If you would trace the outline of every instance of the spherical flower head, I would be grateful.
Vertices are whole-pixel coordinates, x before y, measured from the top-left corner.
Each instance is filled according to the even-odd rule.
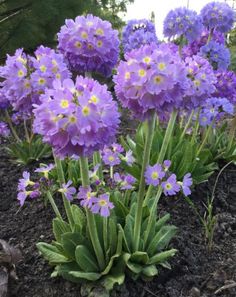
[[[68,69],[63,56],[61,53],[57,53],[54,49],[48,48],[49,47],[39,46],[35,52],[35,57],[32,57],[31,60],[32,66],[34,70],[31,76],[31,82],[34,94],[33,97],[33,103],[38,103],[40,94],[44,93],[46,88],[52,88],[52,84],[55,79],[63,80],[71,77],[71,74]]]
[[[146,19],[142,19],[138,20],[134,19],[135,20],[130,20],[127,24],[123,29],[122,38],[122,42],[123,48],[125,53],[130,51],[133,49],[137,49],[141,47],[142,45],[154,43],[157,45],[158,41],[154,24],[150,21]]]
[[[7,57],[5,65],[0,67],[0,77],[3,81],[1,83],[2,88],[1,91],[12,106],[14,110],[19,111],[17,110],[24,111],[28,111],[32,109],[32,105],[30,95],[32,90],[29,78],[30,73],[29,68],[30,68],[29,61],[29,57],[23,51],[23,49],[17,49],[13,56],[7,55]]]
[[[192,109],[196,108],[201,107],[207,97],[210,97],[211,94],[215,92],[215,88],[214,84],[216,83],[216,78],[213,69],[211,65],[205,58],[198,56],[191,57],[186,57],[185,62],[187,73],[188,83],[188,87],[186,90],[183,105],[184,109]]]
[[[88,156],[94,152],[104,148],[104,146],[113,142],[116,134],[119,123],[119,116],[117,104],[112,98],[111,94],[105,85],[101,85],[95,80],[78,76],[75,83],[69,79],[63,81],[63,83],[56,81],[53,83],[54,89],[48,90],[44,96],[42,104],[36,107],[34,111],[35,118],[34,127],[35,132],[42,135],[45,142],[51,144],[56,154],[60,157],[73,156]]]
[[[145,180],[147,185],[151,185],[156,186],[160,184],[160,182],[165,175],[165,171],[164,173],[162,166],[160,164],[156,164],[153,166],[148,165],[144,175],[145,176]]]
[[[62,189],[61,187],[58,191],[64,194],[67,199],[67,200],[72,201],[73,199],[73,197],[76,193],[76,189],[72,186],[70,185],[72,185],[72,181],[70,179],[66,184],[62,184]]]
[[[10,133],[10,131],[8,127],[7,123],[6,123],[2,121],[0,121],[0,136],[1,136],[5,138],[9,137]]]
[[[179,192],[181,188],[177,181],[176,176],[175,174],[171,174],[169,178],[164,182],[161,183],[161,185],[164,191],[165,196],[170,196],[175,195]]]
[[[73,71],[81,73],[88,72],[96,72],[109,77],[113,68],[117,63],[119,55],[119,44],[118,31],[112,29],[111,23],[92,15],[88,15],[86,16],[78,16],[75,20],[67,19],[64,26],[62,26],[60,31],[58,34],[59,49],[64,55]]]
[[[201,47],[200,52],[202,56],[207,58],[212,65],[215,70],[219,69],[222,70],[226,70],[230,64],[230,52],[228,48],[227,48],[223,45],[216,42],[212,40],[207,44],[205,46]]]
[[[82,185],[79,189],[79,191],[77,197],[80,201],[81,206],[85,207],[90,209],[92,207],[93,203],[93,198],[95,198],[96,194],[94,191],[93,193],[91,187],[82,187]]]
[[[91,212],[95,214],[99,214],[103,217],[107,217],[110,216],[110,209],[113,209],[114,207],[113,203],[109,201],[109,195],[107,194],[102,194],[97,197],[99,198],[93,198],[93,205],[91,208]]]
[[[235,19],[235,14],[233,10],[227,3],[219,2],[213,2],[206,4],[202,9],[200,15],[201,15],[204,26],[209,29],[214,29],[220,32],[225,33],[226,33],[232,29]]]
[[[171,38],[172,37],[178,37],[183,36],[190,42],[197,38],[201,33],[203,29],[202,21],[200,16],[194,11],[186,8],[185,7],[181,7],[170,11],[167,15],[164,21],[164,36]]]
[[[212,94],[216,97],[224,97],[228,99],[231,103],[235,105],[236,103],[236,76],[235,72],[231,71],[217,71],[215,73],[217,80],[215,84],[216,90],[214,94]]]
[[[102,155],[102,159],[106,166],[107,165],[112,166],[118,165],[122,162],[121,161],[119,157],[119,154],[116,152],[111,151],[113,150],[107,149],[105,150],[104,150]]]
[[[184,65],[179,56],[178,53],[174,53],[168,45],[161,45],[158,47],[152,44],[153,45],[146,45],[125,55],[126,61],[121,61],[117,70],[117,74],[114,78],[116,95],[124,107],[130,109],[135,117],[143,119],[149,117],[152,112],[156,111],[161,115],[179,107],[181,102],[187,77]]]

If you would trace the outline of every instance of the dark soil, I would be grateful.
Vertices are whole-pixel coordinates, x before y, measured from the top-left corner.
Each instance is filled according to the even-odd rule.
[[[117,297],[149,297],[153,296],[160,297],[206,297],[213,296],[236,297],[236,289],[235,285],[236,279],[236,167],[230,166],[222,174],[217,187],[214,212],[218,214],[218,221],[215,233],[213,249],[209,253],[204,243],[203,230],[196,215],[183,199],[163,198],[160,205],[160,212],[170,212],[172,219],[172,223],[179,227],[179,233],[172,242],[172,246],[178,249],[178,253],[171,262],[172,270],[161,269],[159,276],[149,283],[138,281],[127,280],[125,287],[119,288],[113,295]],[[24,207],[19,210],[19,205],[16,199],[16,191],[18,179],[22,175],[23,168],[10,163],[2,147],[0,151],[0,238],[21,249],[23,254],[23,259],[17,266],[18,281],[11,281],[9,291],[9,297],[80,297],[80,289],[78,285],[66,281],[60,278],[50,278],[52,269],[44,259],[39,255],[35,245],[39,240],[48,241],[52,240],[51,225],[53,214],[49,206],[46,210],[41,200],[27,201]],[[192,197],[201,213],[205,212],[203,204],[211,192],[216,176],[211,177],[209,182],[198,186]],[[228,289],[222,288],[221,293],[214,295],[220,287],[233,285]],[[35,167],[30,166],[29,170]]]

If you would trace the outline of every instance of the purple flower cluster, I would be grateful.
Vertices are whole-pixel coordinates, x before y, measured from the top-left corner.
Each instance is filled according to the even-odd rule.
[[[169,112],[180,106],[186,85],[187,81],[186,73],[184,65],[179,56],[178,53],[174,53],[170,46],[163,44],[158,47],[153,44],[144,46],[125,55],[126,61],[121,61],[117,70],[117,74],[114,78],[116,95],[121,102],[123,106],[130,109],[135,117],[144,119],[150,115],[150,112],[155,111],[162,115],[166,112]]]
[[[200,51],[201,55],[208,59],[209,61],[212,65],[215,70],[219,69],[222,70],[226,70],[230,64],[230,52],[228,48],[227,48],[223,45],[216,42],[212,40],[207,44],[205,46],[201,47]]]
[[[135,160],[133,156],[132,151],[130,150],[127,152],[126,152],[125,156],[121,154],[124,152],[124,149],[120,144],[114,143],[109,147],[110,146],[105,146],[102,152],[102,159],[106,166],[107,165],[112,166],[119,165],[123,160],[129,167],[130,165],[131,167]]]
[[[136,179],[132,176],[129,174],[126,175],[124,174],[115,173],[114,176],[114,182],[119,186],[120,190],[129,190],[133,189],[133,186],[136,181]]]
[[[176,195],[181,189],[185,196],[190,196],[191,192],[190,188],[192,184],[192,180],[191,175],[190,173],[187,173],[184,177],[182,182],[178,181],[176,175],[168,171],[170,166],[171,166],[171,161],[166,159],[163,163],[163,165],[159,164],[155,164],[154,166],[147,166],[145,173],[145,180],[147,185],[158,186],[160,185],[163,189],[165,195],[167,196]]]
[[[178,37],[183,36],[190,42],[196,39],[201,33],[203,29],[203,27],[201,17],[199,17],[195,11],[182,7],[184,8],[177,8],[173,10],[170,11],[167,15],[164,21],[164,36],[171,38],[172,37]]]
[[[119,116],[117,104],[112,98],[111,94],[107,90],[106,86],[100,84],[95,80],[78,76],[75,83],[69,79],[63,81],[63,84],[59,81],[54,81],[54,88],[47,91],[42,100],[42,104],[36,107],[34,110],[35,119],[34,124],[34,131],[43,136],[43,140],[51,145],[58,156],[62,157],[75,155],[78,156],[88,156],[93,152],[103,148],[107,144],[111,143],[114,139],[119,123]]]
[[[127,24],[123,29],[122,38],[122,42],[123,48],[125,53],[129,52],[133,49],[137,49],[144,45],[153,43],[157,44],[159,42],[158,41],[154,24],[150,21],[146,19],[142,19],[140,20],[130,20]]]
[[[233,10],[227,3],[219,2],[211,2],[204,6],[200,14],[201,15],[204,26],[209,29],[214,29],[220,32],[225,33],[226,33],[231,30],[232,27],[235,20],[235,15]]]
[[[110,214],[110,210],[114,207],[113,203],[109,201],[109,195],[105,193],[97,196],[95,192],[92,192],[92,189],[89,187],[80,187],[79,189],[78,198],[80,201],[81,206],[88,208],[91,212],[95,214],[99,214],[104,217],[108,217]]]
[[[205,102],[206,97],[210,97],[210,96],[215,90],[214,84],[216,83],[216,78],[212,67],[206,59],[199,56],[194,56],[192,57],[187,57],[185,60],[186,67],[188,74],[187,73],[188,81],[188,88],[185,93],[184,104],[183,104],[186,109],[191,109],[199,107]]]
[[[225,114],[229,114],[233,115],[234,111],[234,107],[233,104],[231,104],[229,100],[225,98],[217,98],[214,97],[207,99],[206,102],[203,107],[199,117],[199,121],[201,125],[201,126],[205,126],[209,125],[213,123],[213,121],[216,121],[222,118]]]
[[[209,37],[210,32],[207,30],[206,30],[202,32],[201,36],[196,39],[192,42],[188,44],[188,45],[184,47],[182,52],[184,56],[191,56],[196,55],[200,52],[200,48],[207,44]],[[224,34],[216,31],[215,30],[212,34],[211,39],[212,40],[220,44],[225,44],[225,38]]]
[[[8,127],[7,123],[6,123],[2,121],[0,121],[0,136],[4,137],[5,138],[9,136],[10,135],[10,131]]]
[[[19,200],[20,204],[20,206],[23,206],[26,199],[28,197],[33,199],[39,197],[41,194],[39,190],[40,185],[38,184],[40,183],[36,183],[30,180],[30,173],[26,171],[24,171],[23,174],[23,178],[20,179],[18,185],[18,192],[17,199]]]
[[[215,84],[216,90],[216,91],[214,94],[215,97],[224,97],[228,99],[232,104],[236,105],[236,76],[235,72],[231,71],[217,71],[215,73],[217,80]]]
[[[72,70],[78,72],[97,72],[106,76],[110,76],[112,69],[117,63],[119,55],[119,46],[118,31],[112,29],[111,25],[108,21],[104,21],[97,17],[92,15],[85,16],[78,16],[75,20],[67,19],[64,26],[61,27],[61,30],[58,34],[59,49],[67,59]]]
[[[52,88],[53,80],[58,79],[63,80],[71,77],[71,74],[67,68],[66,64],[65,64],[63,55],[55,52],[56,51],[47,47],[41,46],[35,51],[35,57],[31,57],[31,61],[33,70],[30,79],[33,89],[34,95],[33,93],[34,99],[33,103],[38,103],[39,98],[40,94],[44,93],[46,88]]]

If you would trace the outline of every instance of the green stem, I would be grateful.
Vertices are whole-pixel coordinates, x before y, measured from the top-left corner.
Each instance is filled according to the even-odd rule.
[[[206,133],[202,142],[197,152],[196,157],[198,157],[205,145],[207,141],[211,131],[212,131],[212,128],[213,122],[211,126],[210,124],[207,129]]]
[[[124,196],[124,204],[127,208],[129,205],[130,197],[131,193],[131,190],[126,190]]]
[[[98,169],[98,176],[100,181],[102,182],[103,180],[103,174],[102,165],[101,156],[99,151],[96,152],[95,151],[93,156],[94,168],[97,164],[101,164],[100,165]]]
[[[21,140],[18,135],[12,124],[12,121],[10,116],[7,110],[5,110],[5,112],[6,120],[12,133],[12,134],[16,140],[17,142],[21,142]]]
[[[145,191],[145,179],[144,175],[146,168],[149,163],[151,149],[154,131],[156,114],[155,116],[155,113],[148,122],[147,132],[145,141],[145,145],[143,155],[143,161],[142,165],[141,176],[139,185],[139,189],[137,197],[137,204],[135,216],[134,228],[133,247],[134,251],[138,251],[139,247],[142,218],[143,206],[143,202]]]
[[[63,220],[63,219],[57,206],[55,203],[54,198],[53,200],[53,196],[52,196],[50,191],[46,191],[48,192],[46,194],[49,201],[56,215],[59,219]]]
[[[149,237],[149,234],[152,227],[155,222],[154,220],[156,213],[157,206],[163,190],[161,186],[159,186],[158,189],[156,196],[151,209],[150,211],[150,215],[149,215],[147,227],[145,231],[144,240],[144,249],[146,244],[146,243]]]
[[[191,144],[194,144],[194,140],[195,141],[198,134],[199,126],[200,126],[199,124],[200,108],[199,108],[197,112],[196,120],[193,132],[192,133]]]
[[[186,133],[188,128],[189,128],[190,125],[194,114],[194,110],[193,109],[190,115],[183,131],[180,137],[180,138],[179,142],[180,144],[183,139]]]
[[[168,124],[163,141],[162,145],[161,150],[158,156],[157,163],[163,163],[168,146],[168,145],[172,136],[176,120],[177,116],[177,111],[173,111],[169,120]],[[147,192],[146,197],[145,195],[144,205],[146,205],[148,200],[149,200],[152,193],[154,187],[151,185],[150,185]]]
[[[30,137],[28,132],[27,123],[25,119],[23,123],[24,125],[25,137],[28,143],[30,143]]]
[[[102,271],[105,267],[105,261],[103,251],[99,240],[96,223],[95,220],[94,216],[86,207],[86,213],[88,225],[88,229],[90,237],[98,262],[100,268]],[[83,157],[80,157],[80,167],[82,182],[82,186],[85,187],[89,186],[89,179],[88,162],[87,158]]]
[[[73,216],[70,203],[65,196],[63,192],[62,194],[63,202],[66,213],[71,229],[73,230],[74,223]],[[54,158],[56,166],[58,177],[60,185],[61,186],[65,183],[65,179],[63,169],[62,167],[61,160],[56,157],[54,153]]]
[[[104,217],[103,220],[103,235],[104,247],[106,259],[105,259],[107,263],[109,259],[108,259],[106,251],[107,253],[108,249],[108,229],[107,231],[108,227],[108,221],[106,217]]]

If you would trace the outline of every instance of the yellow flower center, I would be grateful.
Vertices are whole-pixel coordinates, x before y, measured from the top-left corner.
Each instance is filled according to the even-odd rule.
[[[24,76],[24,72],[21,70],[19,70],[18,73],[18,77],[23,77]]]
[[[158,65],[158,69],[162,71],[163,70],[166,68],[166,64],[164,63],[159,63]]]
[[[114,157],[113,156],[109,156],[108,158],[110,162],[114,161]]]
[[[92,50],[93,48],[92,44],[89,44],[87,45],[88,49]]]
[[[161,84],[163,81],[163,77],[159,75],[158,75],[154,77],[154,82],[157,84]]]
[[[69,101],[65,99],[63,99],[62,101],[61,99],[60,106],[63,108],[68,108],[69,106]]]
[[[97,45],[98,47],[102,47],[103,43],[101,40],[98,40]]]
[[[29,87],[31,86],[29,81],[27,81],[24,83],[24,87],[27,89],[31,88]]]
[[[46,82],[44,78],[39,78],[38,81],[39,86],[40,85],[44,85]]]
[[[69,122],[72,123],[76,123],[77,122],[77,118],[74,116],[70,116],[69,118]]]
[[[84,106],[86,107],[83,107],[82,112],[84,116],[88,116],[90,113],[90,108],[88,106]]]
[[[57,61],[54,59],[53,58],[52,63],[54,66],[57,66]]]
[[[80,48],[82,47],[82,43],[80,41],[76,41],[78,42],[75,42],[75,47]]]
[[[165,188],[168,190],[172,189],[172,185],[170,183],[166,183]]]
[[[57,79],[60,79],[61,78],[61,74],[59,73],[57,73],[56,76]]]
[[[126,80],[130,79],[130,72],[126,72],[125,75],[125,79],[128,79]]]
[[[42,72],[46,72],[47,68],[45,65],[41,65],[40,68],[40,69]]]
[[[91,27],[93,24],[93,22],[89,21],[85,24],[87,24],[87,26]]]
[[[102,35],[100,36],[104,35],[104,33],[103,29],[99,28],[96,30],[96,34],[98,35]]]
[[[99,100],[97,96],[93,95],[92,95],[89,101],[90,102],[95,103],[95,104],[99,102]]]
[[[81,33],[81,37],[84,39],[87,39],[88,38],[88,34],[84,31]]]
[[[195,86],[198,87],[202,84],[201,83],[199,80],[195,80],[194,83]]]
[[[146,76],[146,71],[144,69],[140,69],[138,72],[139,76],[142,77]]]
[[[151,62],[151,58],[148,56],[147,56],[143,58],[143,61],[147,64],[149,64]]]
[[[159,176],[158,172],[155,171],[151,173],[153,174],[151,175],[152,179],[156,180],[156,178],[157,180]]]
[[[99,205],[102,206],[106,206],[107,205],[107,201],[103,199],[99,200]]]

